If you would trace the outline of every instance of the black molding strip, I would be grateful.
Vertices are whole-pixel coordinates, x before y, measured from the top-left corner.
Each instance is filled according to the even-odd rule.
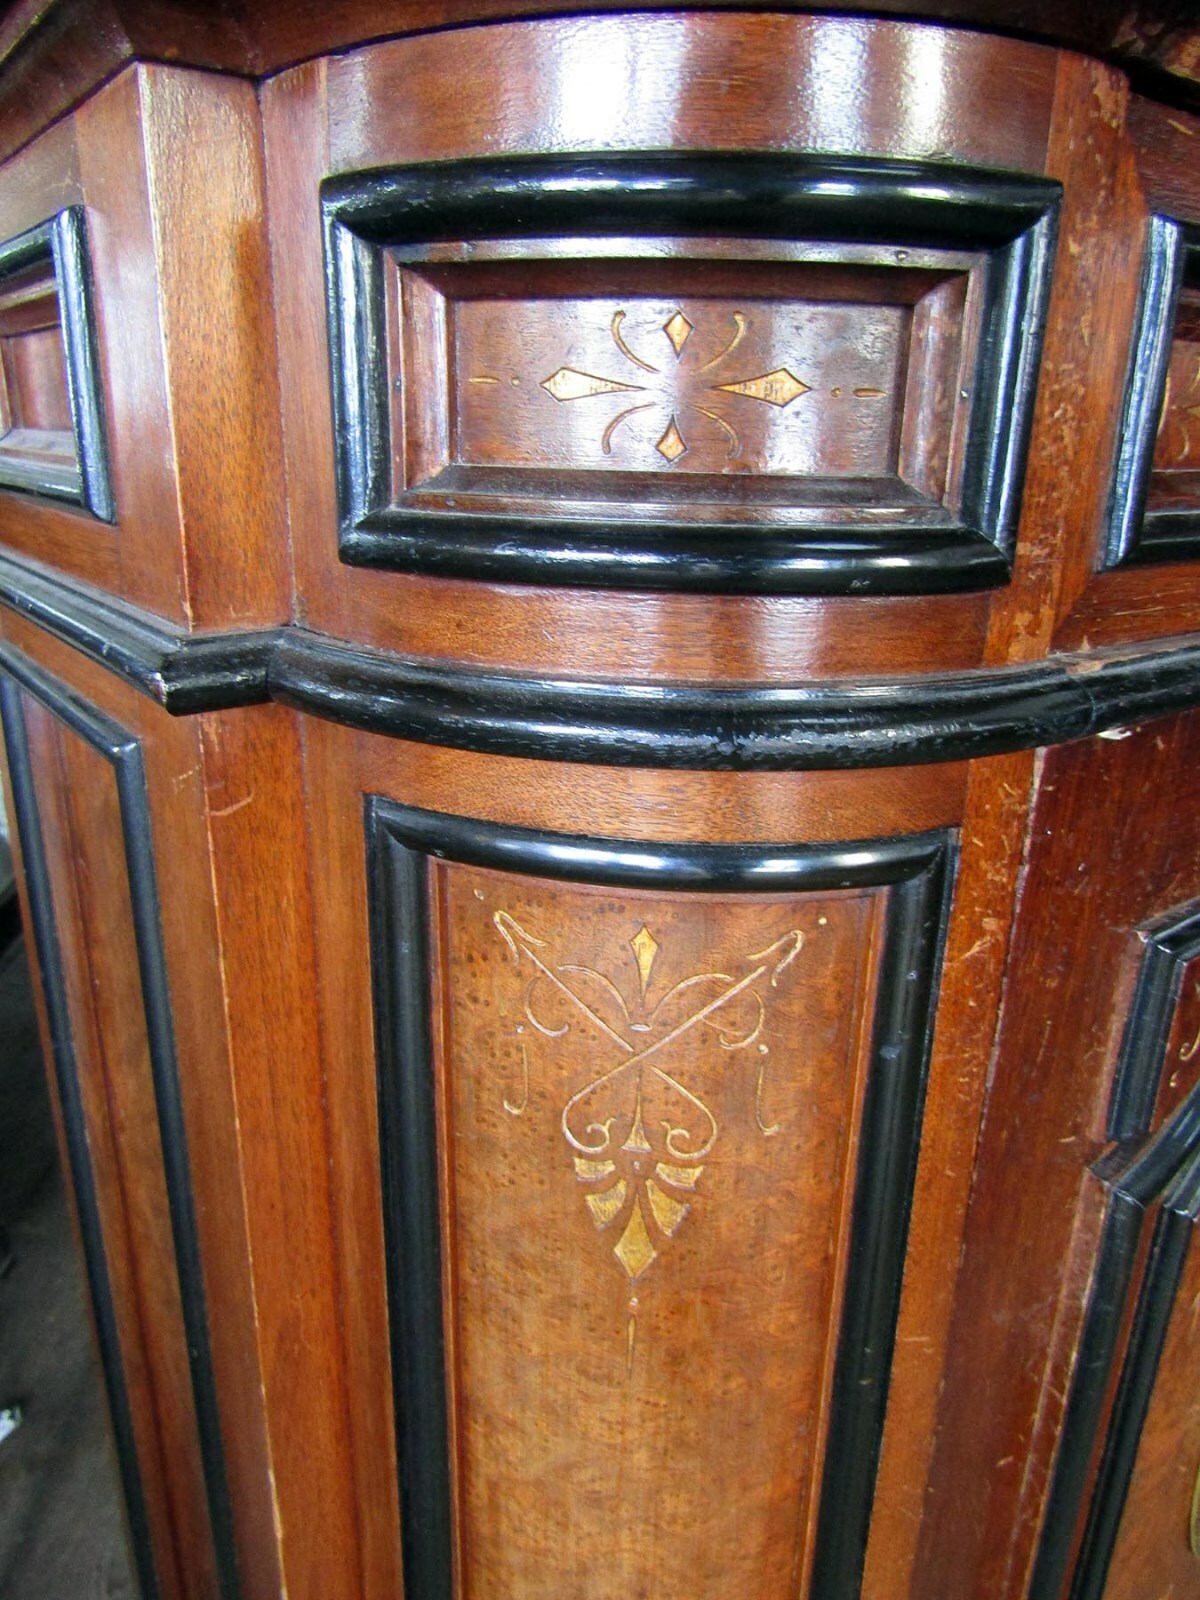
[[[49,878],[36,821],[36,804],[16,686],[30,694],[114,768],[149,1053],[196,1421],[221,1600],[238,1600],[240,1585],[197,1228],[154,861],[154,848],[142,749],[136,737],[43,672],[12,647],[0,643],[0,682],[8,699],[25,769],[26,800],[40,876],[30,875],[31,899],[44,905],[42,915],[52,929],[53,912]],[[60,1028],[69,1026],[56,942],[50,955],[60,990],[55,996],[47,983],[47,1009],[60,1006]]]
[[[0,674],[0,709],[32,920],[32,934],[37,955],[48,1024],[53,1068],[63,1117],[63,1128],[104,1382],[140,1600],[158,1600],[160,1590],[136,1442],[78,1074],[62,960],[20,691],[12,680]]]
[[[1181,289],[1200,284],[1200,229],[1165,216],[1155,215],[1149,219],[1139,296],[1118,430],[1117,454],[1107,516],[1107,533],[1102,570],[1133,563],[1170,561],[1200,557],[1200,511],[1190,506],[1146,510],[1154,452],[1160,424]]]
[[[111,671],[139,691],[180,715],[262,702],[267,699],[267,661],[278,640],[278,630],[251,630],[195,636],[9,553],[0,553],[0,601]]]
[[[1064,743],[1200,705],[1200,641],[1169,642],[1152,649],[1081,653],[1018,666],[857,682],[715,686],[530,677],[380,652],[293,626],[216,634],[189,634],[9,555],[0,554],[0,600],[177,715],[276,701],[334,722],[405,740],[504,755],[606,765],[708,770],[811,770],[935,763]]]
[[[1200,1205],[1200,1088],[1198,1084],[1152,1139],[1136,1138],[1115,1146],[1092,1170],[1110,1193],[1044,1517],[1027,1600],[1059,1600],[1070,1577],[1069,1600],[1100,1600],[1124,1505],[1137,1444],[1190,1231]],[[1159,1212],[1130,1339],[1076,1558],[1072,1563],[1108,1396],[1110,1392],[1149,1211],[1157,1205]],[[1147,1049],[1155,1047],[1148,1032]]]
[[[1142,930],[1146,946],[1114,1076],[1108,1123],[1108,1137],[1116,1141],[1148,1133],[1162,1078],[1166,1050],[1187,965],[1200,953],[1200,902],[1194,902]]]
[[[28,466],[0,458],[0,487],[71,501],[106,523],[115,521],[116,514],[109,464],[91,275],[83,206],[69,206],[46,221],[0,244],[0,280],[44,260],[53,265],[65,359],[65,372],[76,459],[74,467]]]
[[[713,892],[810,891],[855,886],[890,888],[853,1208],[849,1273],[842,1313],[816,1545],[814,1589],[825,1600],[856,1600],[860,1590],[898,1315],[912,1191],[916,1172],[935,997],[955,863],[953,838],[944,833],[824,846],[785,844],[663,844],[536,832],[418,810],[369,796],[365,819],[369,881],[393,1368],[405,1550],[405,1591],[429,1600],[449,1600],[452,1592],[450,1449],[445,1377],[436,1134],[431,1044],[427,863],[433,857],[586,884]]]
[[[327,305],[343,559],[347,563],[508,582],[735,593],[913,593],[973,589],[1006,582],[1014,543],[1062,187],[1045,178],[938,163],[765,153],[653,153],[436,162],[327,179],[320,191],[326,243]],[[572,236],[713,235],[987,251],[985,302],[965,454],[959,521],[934,505],[925,520],[800,527],[663,522],[623,504],[615,515],[565,515],[550,501],[543,516],[421,510],[393,500],[382,256],[388,247],[457,239],[528,238],[564,233]]]
[[[394,737],[503,755],[606,765],[709,770],[805,770],[896,766],[955,760],[1061,743],[1200,704],[1200,643],[1135,655],[1065,657],[1032,665],[850,684],[726,686],[607,683],[561,679],[549,681],[384,655],[291,629],[282,631],[270,659],[270,698],[327,719]]]

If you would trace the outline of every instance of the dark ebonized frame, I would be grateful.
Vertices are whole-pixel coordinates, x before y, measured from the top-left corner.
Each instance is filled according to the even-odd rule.
[[[0,487],[72,502],[104,522],[114,522],[116,515],[109,464],[98,345],[84,207],[72,206],[0,246],[0,287],[5,279],[41,261],[52,262],[63,335],[67,389],[77,461],[73,468],[19,463],[0,455]]]
[[[1153,1136],[1148,1136],[1188,946],[1200,930],[1200,916],[1193,905],[1161,923],[1149,943],[1124,1042],[1110,1113],[1110,1128],[1121,1127],[1120,1141],[1092,1169],[1108,1191],[1106,1210],[1028,1600],[1101,1600],[1177,1291],[1200,1210],[1200,1083]],[[1157,1211],[1140,1286],[1135,1285],[1149,1216]],[[1102,1441],[1106,1404],[1119,1379]],[[1122,1355],[1123,1329],[1131,1329]]]
[[[1186,286],[1200,286],[1200,228],[1157,214],[1149,220],[1139,297],[1118,432],[1117,453],[1108,510],[1102,570],[1135,563],[1189,559],[1200,556],[1200,508],[1145,509],[1181,290]]]
[[[377,651],[296,626],[192,635],[7,553],[0,553],[0,602],[98,663],[176,716],[274,701],[340,724],[395,738],[487,753],[617,766],[709,770],[825,770],[933,763],[1029,749],[1075,740],[1200,706],[1200,644],[1156,646],[1141,653],[1088,651],[1010,667],[856,682],[714,685],[541,678]]]
[[[452,1542],[435,1105],[431,1037],[429,882],[430,860],[444,859],[569,882],[700,892],[818,891],[849,887],[888,888],[886,928],[875,1006],[871,1069],[863,1108],[849,1258],[821,1494],[812,1593],[824,1600],[855,1600],[860,1588],[896,1330],[911,1200],[917,1163],[937,985],[956,860],[956,844],[948,832],[833,845],[665,844],[538,832],[412,809],[374,795],[365,804],[388,1290],[406,1593],[424,1600],[452,1600]]]
[[[41,670],[10,645],[0,644],[0,708],[11,771],[18,831],[23,857],[76,1199],[137,1566],[145,1600],[158,1595],[104,1245],[82,1109],[65,978],[22,699],[26,692],[111,765],[117,789],[138,966],[197,1430],[221,1600],[239,1600],[240,1586],[191,1179],[154,859],[154,848],[142,749],[137,737]]]
[[[742,593],[903,593],[974,589],[1005,582],[1011,566],[1056,235],[1060,184],[1048,179],[944,164],[769,154],[655,154],[436,162],[327,179],[322,190],[341,560],[353,564],[506,582]],[[965,456],[960,521],[948,527],[943,512],[927,526],[774,530],[759,524],[659,523],[627,507],[595,520],[408,509],[390,502],[391,453],[384,297],[385,250],[437,241],[558,235],[716,235],[968,249],[987,252],[985,305]]]
[[[1200,902],[1194,902],[1141,930],[1144,946],[1141,965],[1114,1078],[1108,1121],[1108,1135],[1113,1141],[1133,1138],[1149,1130],[1162,1079],[1167,1047],[1187,967],[1200,952]]]

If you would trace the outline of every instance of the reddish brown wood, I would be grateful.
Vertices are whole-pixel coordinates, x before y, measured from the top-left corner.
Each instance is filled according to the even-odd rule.
[[[1200,851],[1173,805],[1160,800],[1187,779],[1200,731],[1195,714],[1132,732],[1127,739],[1070,747],[1047,754],[1041,769],[1003,1011],[977,1164],[941,1409],[940,1427],[913,1593],[1023,1594],[1055,1444],[1096,1241],[1099,1195],[1085,1174],[1102,1147],[1111,1077],[1142,950],[1137,930],[1153,917],[1185,904],[1200,890]]]

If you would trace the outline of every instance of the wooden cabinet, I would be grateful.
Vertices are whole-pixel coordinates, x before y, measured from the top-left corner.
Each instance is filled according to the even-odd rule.
[[[11,116],[0,174],[0,655],[9,774],[46,1027],[143,1597],[479,1600],[1123,1599],[1200,1592],[1194,1223],[1200,1199],[1200,839],[1189,804],[1200,716],[1200,492],[1194,466],[1199,118],[1131,88],[1097,23],[1063,18],[1063,43],[844,14],[377,15],[364,0],[317,20],[282,2],[255,14],[59,6],[18,33],[0,83]]]

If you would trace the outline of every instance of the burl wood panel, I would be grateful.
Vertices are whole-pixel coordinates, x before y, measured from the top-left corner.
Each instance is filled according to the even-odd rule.
[[[394,425],[402,489],[439,488],[488,496],[488,504],[618,496],[646,503],[697,496],[704,517],[779,518],[795,503],[819,505],[822,520],[855,514],[862,502],[901,518],[953,495],[947,479],[954,442],[961,451],[965,389],[980,301],[971,296],[970,338],[963,340],[970,259],[920,251],[931,261],[957,259],[959,270],[900,266],[917,251],[862,252],[859,264],[752,261],[763,249],[748,241],[703,247],[669,265],[631,260],[497,261],[484,265],[399,264],[392,292]],[[463,255],[489,254],[487,244],[461,248]],[[674,254],[669,240],[641,247]]]
[[[673,1600],[791,1597],[804,1564],[823,1441],[869,1016],[878,893],[749,898],[600,890],[444,865],[435,870],[442,1002],[438,1067],[446,1172],[447,1302],[452,1379],[460,1592],[465,1600],[583,1600],[599,1589]]]
[[[1196,1382],[1200,1366],[1200,1253],[1193,1235],[1165,1343],[1104,1588],[1104,1600],[1182,1600],[1200,1590],[1200,1385]]]

